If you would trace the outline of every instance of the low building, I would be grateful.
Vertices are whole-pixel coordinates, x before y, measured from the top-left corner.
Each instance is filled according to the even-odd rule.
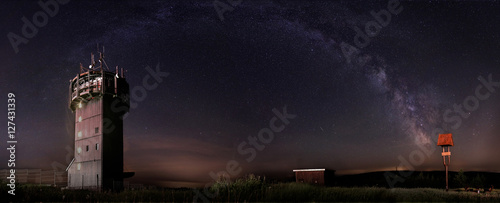
[[[296,182],[301,183],[307,183],[317,185],[333,185],[333,183],[335,175],[335,170],[330,170],[323,168],[321,169],[297,169],[293,170],[294,174],[295,172]]]

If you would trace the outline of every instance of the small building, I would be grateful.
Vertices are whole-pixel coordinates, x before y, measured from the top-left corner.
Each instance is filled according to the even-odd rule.
[[[335,170],[330,170],[323,168],[321,169],[296,169],[292,171],[295,173],[296,181],[298,183],[307,183],[317,185],[333,185],[333,182],[335,174]]]

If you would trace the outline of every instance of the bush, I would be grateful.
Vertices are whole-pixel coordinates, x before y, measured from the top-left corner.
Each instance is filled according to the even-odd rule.
[[[481,188],[485,186],[485,177],[482,175],[477,174],[475,178],[473,178],[471,182],[471,186],[477,188]]]
[[[217,194],[214,200],[219,201],[256,201],[261,200],[265,192],[266,185],[265,178],[261,179],[261,177],[251,174],[243,178],[237,179],[236,181],[232,182],[227,178],[223,176],[219,177],[219,178],[210,188],[211,192]]]
[[[460,170],[455,176],[453,180],[455,187],[463,188],[468,187],[468,183],[467,178],[462,169],[460,169]]]

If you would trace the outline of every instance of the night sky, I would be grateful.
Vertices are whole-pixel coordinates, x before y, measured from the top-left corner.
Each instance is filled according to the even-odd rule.
[[[288,177],[296,168],[331,168],[342,174],[395,169],[404,159],[416,163],[411,166],[416,170],[443,170],[440,148],[435,145],[439,133],[453,133],[454,141],[450,170],[500,172],[500,161],[496,158],[500,151],[500,83],[500,2],[449,2],[421,1],[417,2],[373,1],[242,1],[233,5],[221,1],[126,1],[122,2],[74,1],[58,5],[58,10],[38,27],[35,36],[23,36],[23,15],[32,23],[34,14],[43,10],[36,1],[12,1],[4,1],[0,7],[1,24],[0,57],[1,61],[0,90],[1,123],[7,123],[7,93],[16,93],[17,168],[33,168],[52,169],[53,164],[67,166],[73,157],[74,115],[68,107],[68,81],[77,75],[80,63],[88,67],[91,53],[97,53],[97,45],[105,47],[106,62],[113,70],[116,65],[127,70],[126,77],[131,89],[141,88],[149,67],[169,74],[142,98],[124,119],[124,148],[125,170],[137,172],[130,182],[176,187],[201,185],[211,180],[209,173],[227,170],[225,165],[233,159],[243,170],[235,176],[253,173],[274,177]],[[283,113],[284,109],[297,117],[288,119],[289,123],[265,143],[259,141],[254,154],[240,152],[250,149],[249,138],[256,137],[262,129],[269,128],[276,112]],[[17,53],[9,38],[9,32],[24,38],[26,43],[17,43]],[[6,149],[7,129],[2,126],[0,148]],[[8,152],[0,153],[1,168],[7,168]],[[214,3],[220,9],[229,9],[219,15]],[[279,117],[275,124],[279,127],[284,123]]]

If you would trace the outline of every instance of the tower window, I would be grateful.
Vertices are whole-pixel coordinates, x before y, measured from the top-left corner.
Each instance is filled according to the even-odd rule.
[[[82,117],[80,116],[79,115],[78,122],[81,122],[82,121]]]
[[[86,151],[89,151],[89,146],[87,144],[86,149]]]
[[[99,143],[96,143],[96,150],[99,150]]]
[[[95,134],[98,134],[99,132],[99,127],[96,127],[95,130]]]
[[[78,133],[78,137],[81,138],[82,136],[82,131],[79,131]]]
[[[77,150],[78,154],[80,154],[82,150],[81,147],[78,147]]]

